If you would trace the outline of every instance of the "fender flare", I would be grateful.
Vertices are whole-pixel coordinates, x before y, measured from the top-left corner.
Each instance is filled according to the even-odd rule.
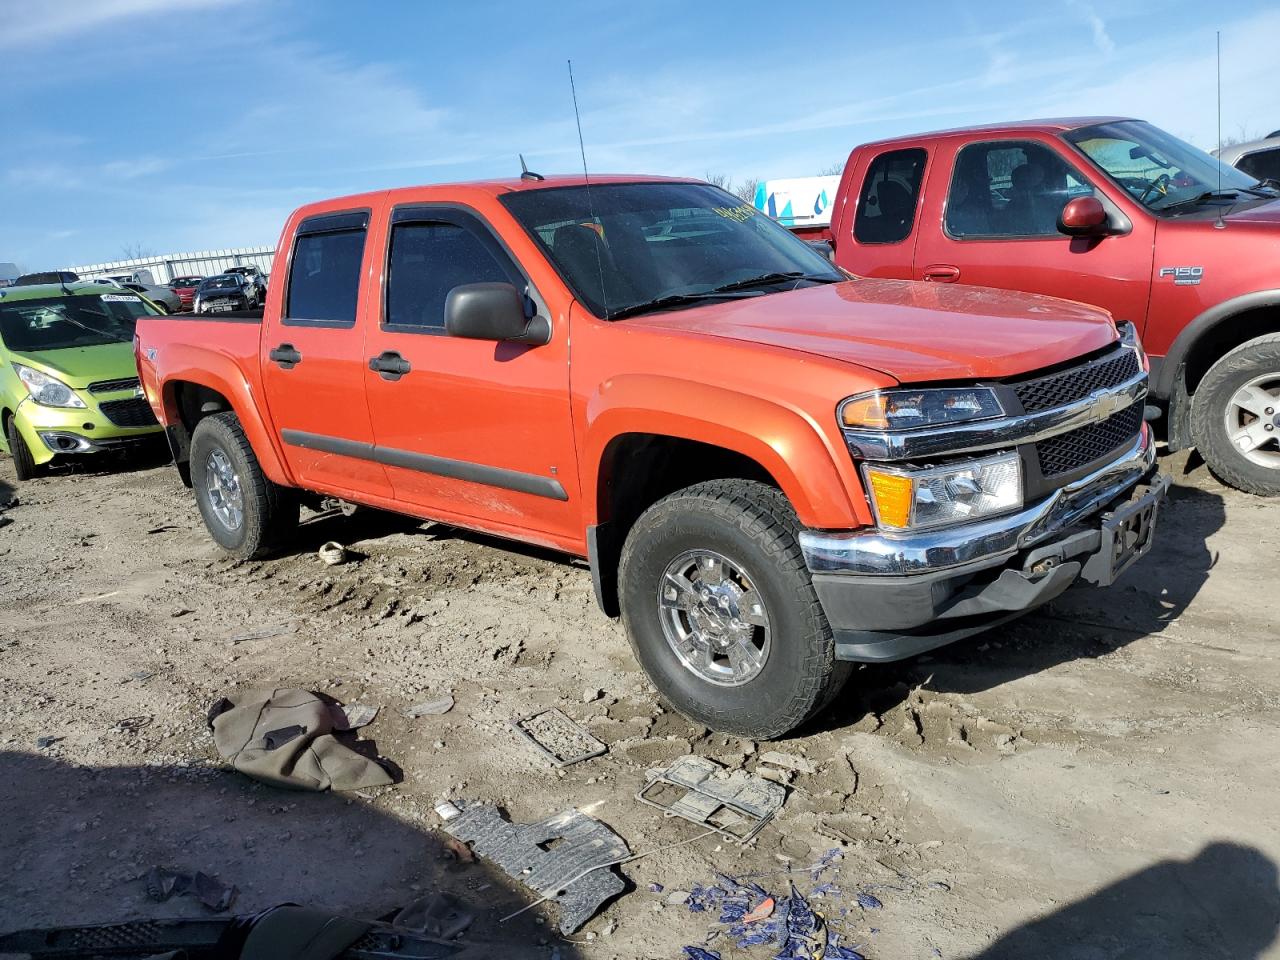
[[[161,368],[157,370],[166,427],[169,431],[181,423],[181,414],[176,401],[176,386],[179,382],[197,385],[217,392],[227,399],[238,418],[264,473],[275,483],[286,486],[295,486],[270,424],[266,422],[258,402],[261,392],[250,384],[239,362],[230,356],[183,344],[171,344],[166,351]]]
[[[1202,312],[1181,330],[1170,347],[1153,384],[1153,393],[1162,400],[1172,397],[1187,357],[1200,339],[1220,323],[1239,313],[1264,307],[1280,307],[1280,289],[1268,289],[1249,293],[1220,302]]]
[[[801,523],[812,528],[851,529],[873,522],[863,497],[853,495],[862,490],[852,458],[839,438],[832,409],[831,433],[827,433],[805,413],[750,394],[675,377],[639,374],[612,377],[587,399],[580,479],[590,524],[599,523],[600,469],[610,443],[627,434],[647,434],[701,442],[741,454],[759,464],[774,478],[795,509]],[[731,425],[730,420],[752,425],[750,431]]]

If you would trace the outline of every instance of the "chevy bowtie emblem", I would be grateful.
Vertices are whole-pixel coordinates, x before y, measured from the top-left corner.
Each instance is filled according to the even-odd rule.
[[[1102,419],[1106,419],[1119,412],[1131,403],[1131,398],[1123,394],[1112,393],[1102,390],[1097,390],[1090,394],[1090,400],[1095,414]]]

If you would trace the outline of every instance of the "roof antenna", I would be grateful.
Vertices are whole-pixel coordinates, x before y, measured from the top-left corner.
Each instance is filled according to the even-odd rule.
[[[522,154],[518,154],[522,170],[520,179],[527,181],[544,181],[545,177],[538,173],[529,171]]]
[[[1221,196],[1222,190],[1222,161],[1221,157],[1222,145],[1221,120],[1221,30],[1216,32],[1217,83],[1217,145],[1218,195]],[[1219,206],[1217,219],[1214,224],[1215,229],[1226,229],[1226,224],[1224,210]]]
[[[592,222],[591,227],[593,231],[600,225],[596,218],[591,198],[590,182],[576,93],[571,58],[567,62],[577,129],[583,165],[586,196],[589,214]],[[599,276],[601,300],[605,315],[605,319],[609,319],[606,290],[600,248],[603,238],[602,230],[592,243],[595,254]]]

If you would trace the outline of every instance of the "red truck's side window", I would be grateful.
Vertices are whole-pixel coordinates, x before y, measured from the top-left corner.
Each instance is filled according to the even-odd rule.
[[[313,218],[300,224],[293,247],[283,322],[287,324],[352,325],[355,321],[368,214],[362,212]]]
[[[1069,199],[1094,193],[1092,187],[1079,172],[1054,151],[1038,143],[1006,140],[969,144],[957,156],[946,205],[945,224],[947,234],[954,239],[969,238],[1063,237],[1057,225],[1059,215]]]
[[[911,235],[927,156],[925,149],[913,148],[882,153],[871,162],[860,193],[854,227],[854,236],[857,242],[865,244],[889,244],[901,242]]]

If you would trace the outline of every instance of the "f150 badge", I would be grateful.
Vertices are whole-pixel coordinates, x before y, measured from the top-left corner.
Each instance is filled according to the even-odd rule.
[[[1205,269],[1201,266],[1160,267],[1159,274],[1160,278],[1172,277],[1176,285],[1199,285]]]

